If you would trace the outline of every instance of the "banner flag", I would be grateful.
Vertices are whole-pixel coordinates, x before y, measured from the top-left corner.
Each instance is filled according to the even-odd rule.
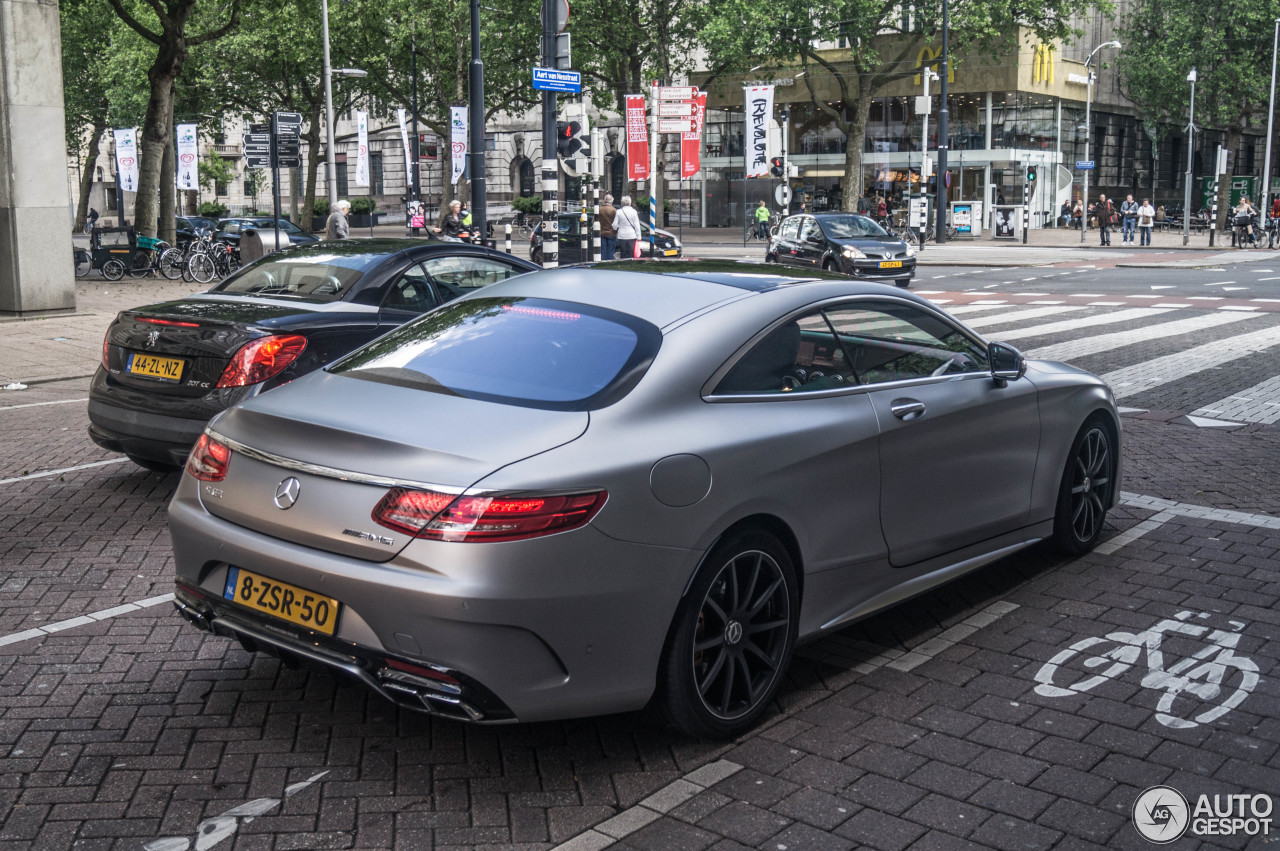
[[[626,95],[626,125],[628,180],[643,180],[649,178],[649,154],[648,133],[645,114],[645,95]]]
[[[695,176],[700,170],[700,159],[701,137],[703,126],[707,96],[704,92],[693,99],[693,114],[692,131],[681,134],[681,178],[686,179]]]
[[[197,125],[192,123],[178,124],[176,128],[177,138],[177,188],[181,190],[196,190],[198,186],[198,146]]]
[[[451,111],[451,136],[452,166],[451,183],[456,185],[464,174],[466,162],[468,130],[467,115],[467,106],[452,106]]]
[[[745,102],[745,126],[744,149],[746,160],[745,174],[747,178],[769,175],[768,134],[768,124],[773,112],[774,86],[744,86]]]
[[[136,192],[138,188],[139,174],[138,154],[135,129],[115,129],[114,134],[116,153],[117,175],[117,185],[121,191]]]
[[[406,117],[405,110],[402,108],[397,110],[397,113],[404,151],[404,157],[406,173],[406,183],[408,187],[412,188],[414,184],[413,178],[414,172],[411,160],[411,150],[406,122]]]
[[[370,183],[368,140],[368,116],[366,112],[356,111],[358,149],[354,183],[358,187],[368,187]]]

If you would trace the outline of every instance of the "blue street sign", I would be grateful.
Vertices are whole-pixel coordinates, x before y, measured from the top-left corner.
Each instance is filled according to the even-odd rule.
[[[576,93],[581,93],[581,76],[579,72],[534,67],[532,71],[532,83],[534,89],[559,92]]]
[[[1077,161],[1075,166],[1076,170],[1094,170],[1095,166],[1095,161]]]

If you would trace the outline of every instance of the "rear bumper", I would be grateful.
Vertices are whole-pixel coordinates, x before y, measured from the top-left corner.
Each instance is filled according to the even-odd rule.
[[[203,419],[195,420],[125,409],[91,399],[88,410],[91,423],[88,429],[89,435],[95,444],[107,450],[180,466],[184,463],[191,449],[208,423]]]

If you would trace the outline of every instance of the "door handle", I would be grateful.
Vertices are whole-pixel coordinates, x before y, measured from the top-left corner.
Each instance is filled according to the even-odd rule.
[[[903,398],[895,400],[891,403],[890,409],[894,416],[905,421],[914,420],[925,413],[926,407],[924,403],[916,400]]]

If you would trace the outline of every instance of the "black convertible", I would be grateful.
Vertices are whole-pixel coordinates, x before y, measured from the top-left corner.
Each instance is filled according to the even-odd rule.
[[[483,247],[463,243],[397,239],[378,239],[315,243],[282,250],[245,267],[208,292],[121,312],[105,333],[101,364],[93,379],[89,399],[90,436],[100,447],[124,453],[143,468],[169,470],[181,465],[211,417],[230,406],[310,372],[439,305],[479,288],[538,268],[527,261]]]

